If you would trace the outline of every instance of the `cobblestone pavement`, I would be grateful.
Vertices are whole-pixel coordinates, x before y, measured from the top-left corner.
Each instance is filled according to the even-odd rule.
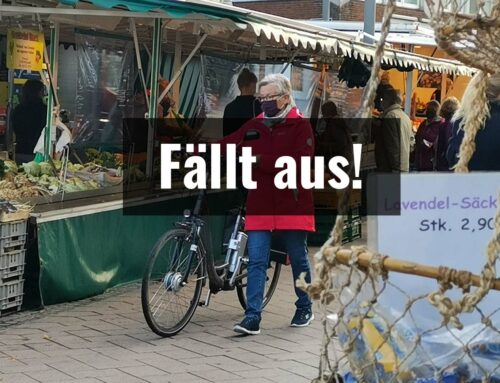
[[[77,382],[82,383],[187,382],[284,382],[289,383],[309,382],[316,376],[322,332],[318,318],[309,328],[293,328],[288,326],[295,310],[290,266],[284,267],[277,290],[263,316],[261,335],[245,337],[233,333],[232,326],[241,319],[243,313],[235,292],[223,292],[213,297],[209,307],[199,307],[189,325],[179,334],[173,338],[160,338],[149,330],[143,317],[140,301],[140,286],[136,284],[118,288],[98,297],[75,303],[51,306],[40,312],[26,312],[0,318],[0,381],[4,383],[57,382]]]

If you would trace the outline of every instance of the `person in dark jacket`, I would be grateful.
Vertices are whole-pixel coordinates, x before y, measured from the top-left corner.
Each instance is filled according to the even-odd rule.
[[[401,107],[402,100],[399,91],[393,88],[384,90],[382,101],[383,112],[379,126],[374,127],[373,131],[375,144],[375,156],[377,171],[386,173],[399,172],[405,172],[409,171],[409,158],[414,140],[411,121]]]
[[[225,107],[223,118],[223,137],[227,136],[236,131],[246,122],[262,113],[262,111],[260,103],[255,96],[256,91],[257,79],[256,75],[245,67],[238,76],[237,82],[240,92],[240,96],[238,96]]]
[[[380,82],[377,88],[376,92],[376,96],[374,101],[375,105],[374,105],[376,109],[380,112],[383,112],[382,102],[383,96],[385,91],[390,89],[393,88],[390,83],[390,79],[389,74],[388,72],[383,72],[382,76],[381,74]]]
[[[439,115],[444,119],[444,124],[441,125],[436,142],[434,145],[435,149],[434,169],[437,171],[449,171],[450,169],[446,155],[448,147],[448,143],[452,133],[453,124],[451,123],[452,118],[460,106],[458,99],[454,97],[450,97],[445,99],[441,107]]]
[[[317,137],[317,153],[325,158],[325,162],[336,156],[343,156],[352,164],[353,154],[352,139],[345,121],[339,115],[336,104],[332,101],[326,101],[322,106],[322,113],[325,124],[325,130]]]
[[[43,101],[44,90],[44,86],[42,82],[38,80],[27,80],[23,87],[21,103],[13,110],[12,117],[12,125],[16,141],[16,162],[21,163],[30,161],[34,159],[34,155],[33,151],[36,145],[42,131],[46,124],[47,116],[47,108]]]
[[[420,125],[415,136],[415,169],[418,171],[431,171],[435,168],[433,162],[435,155],[435,150],[434,145],[437,140],[439,132],[446,121],[439,116],[440,103],[434,100],[428,103],[426,109],[426,119]]]
[[[489,85],[487,91],[487,96],[489,104],[490,114],[483,127],[479,131],[476,136],[476,149],[468,165],[469,170],[476,171],[500,171],[500,72],[489,78]],[[460,146],[464,136],[464,132],[460,125],[465,114],[475,101],[473,97],[468,97],[470,89],[468,87],[465,91],[461,107],[454,118],[452,137],[449,142],[447,157],[449,163],[452,167],[457,164]]]

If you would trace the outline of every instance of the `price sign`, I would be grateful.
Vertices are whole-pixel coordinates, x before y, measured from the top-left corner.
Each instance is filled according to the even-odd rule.
[[[500,189],[500,174],[492,172],[463,174],[445,173],[435,173],[405,174],[401,176],[401,193],[399,197],[391,196],[386,198],[381,194],[377,196],[378,212],[388,214],[399,211],[399,215],[381,215],[368,217],[368,244],[370,248],[394,258],[434,266],[444,266],[462,270],[467,270],[479,275],[486,260],[486,248],[493,235],[494,219],[498,207],[497,196]],[[398,286],[407,294],[413,297],[431,292],[437,288],[437,283],[429,279],[392,273],[390,279],[396,286],[392,294],[387,294],[392,305],[399,300],[401,310],[407,298],[401,292],[395,293]],[[421,314],[438,319],[433,308],[421,302]],[[489,307],[497,307],[500,300],[500,292],[492,292],[497,304]],[[487,301],[494,298],[488,297]]]
[[[40,32],[21,29],[9,29],[7,36],[7,68],[12,69],[17,69],[37,71],[41,71],[43,67],[44,35]]]

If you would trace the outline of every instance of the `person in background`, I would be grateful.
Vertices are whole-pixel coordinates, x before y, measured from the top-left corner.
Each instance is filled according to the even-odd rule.
[[[311,125],[299,112],[292,97],[292,87],[288,78],[280,74],[273,74],[265,77],[258,86],[263,113],[246,123],[234,133],[219,141],[223,149],[228,143],[250,147],[257,160],[253,170],[253,178],[258,185],[256,189],[248,190],[246,205],[245,230],[248,234],[248,241],[247,245],[249,261],[248,267],[247,304],[244,320],[234,326],[234,332],[253,335],[260,333],[260,326],[266,274],[269,264],[271,241],[274,232],[280,234],[291,261],[294,282],[304,272],[306,283],[312,281],[307,248],[307,232],[315,230],[314,208],[312,191],[305,189],[300,185],[295,189],[278,189],[274,183],[274,177],[282,169],[276,169],[275,161],[282,156],[292,156],[298,164],[301,157],[312,157],[314,153],[314,139]],[[290,322],[292,327],[307,327],[313,319],[312,304],[307,292],[295,287],[297,297],[295,314]],[[245,141],[247,133],[258,134],[258,139]]]
[[[374,105],[377,111],[382,112],[383,112],[382,101],[383,95],[386,90],[393,88],[390,84],[390,77],[388,72],[384,71],[381,76],[380,82],[377,88],[376,93],[375,101],[375,105]]]
[[[325,158],[325,162],[336,156],[343,156],[352,164],[353,154],[352,139],[345,121],[340,116],[336,104],[330,100],[324,103],[321,108],[323,119],[325,122],[325,130],[317,137],[317,153]]]
[[[438,136],[439,132],[442,128],[445,122],[445,120],[439,116],[440,103],[436,101],[430,101],[426,107],[426,119],[420,125],[415,136],[415,171],[432,171],[434,168],[435,147],[434,146]]]
[[[380,125],[374,128],[375,156],[376,164],[378,172],[409,172],[409,157],[414,141],[412,127],[412,123],[401,107],[402,99],[399,91],[391,87],[386,89],[383,94],[382,103],[383,112]]]
[[[256,90],[256,86],[258,81],[256,75],[248,69],[244,68],[239,75],[237,79],[237,82],[240,93],[236,98],[225,107],[223,118],[223,137],[227,136],[236,131],[246,122],[262,113],[262,110],[259,102],[255,96]]]
[[[453,116],[459,108],[460,104],[458,99],[454,97],[450,97],[445,99],[440,109],[440,116],[444,119],[444,123],[440,127],[437,139],[434,145],[435,149],[434,170],[441,171],[449,171],[450,169],[446,155],[448,147],[448,142],[451,136],[453,126],[451,121]]]
[[[45,85],[39,80],[28,80],[24,85],[22,91],[22,98],[20,104],[13,110],[12,117],[12,126],[15,134],[16,150],[16,162],[21,163],[31,162],[34,158],[33,151],[42,131],[46,124],[47,116],[47,108],[43,101]]]
[[[478,132],[476,136],[476,149],[468,165],[470,171],[500,171],[500,73],[496,73],[489,78],[489,82],[487,90],[487,96],[489,107],[489,115],[483,127]],[[453,127],[452,136],[449,142],[447,157],[450,167],[454,166],[457,162],[461,143],[464,135],[464,131],[460,125],[466,112],[472,109],[476,100],[470,95],[473,90],[474,83],[471,81],[466,89],[462,100],[462,104],[453,119]]]

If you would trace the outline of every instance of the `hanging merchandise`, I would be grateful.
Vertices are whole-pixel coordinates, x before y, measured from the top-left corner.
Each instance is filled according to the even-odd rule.
[[[346,82],[348,87],[351,88],[364,87],[367,83],[370,77],[370,73],[371,73],[369,64],[366,63],[361,60],[362,59],[350,57],[346,57],[343,62],[339,70],[338,78],[341,82],[344,81]]]

